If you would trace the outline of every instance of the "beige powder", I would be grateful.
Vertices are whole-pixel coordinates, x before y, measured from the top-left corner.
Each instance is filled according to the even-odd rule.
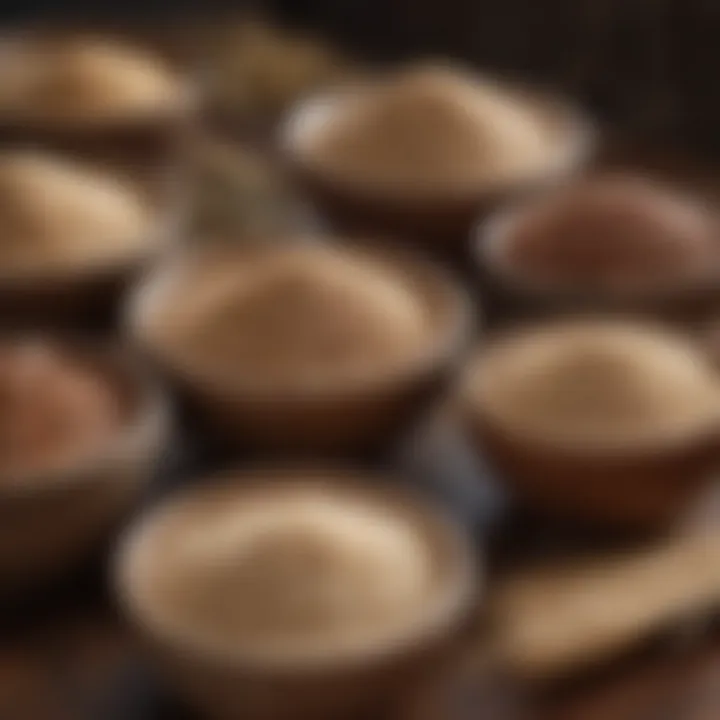
[[[399,271],[341,251],[325,249],[305,250],[261,254],[232,285],[226,284],[202,298],[194,297],[192,314],[185,319],[194,324],[184,331],[184,344],[214,358],[236,376],[255,387],[282,389],[325,387],[403,368],[424,349],[429,329],[427,312],[423,302]]]
[[[720,394],[713,370],[703,356],[679,339],[648,329],[620,323],[589,322],[588,324],[568,324],[527,333],[490,348],[469,374],[470,393],[482,413],[506,429],[538,440],[585,445],[597,443],[614,445],[634,441],[672,439],[720,420]]]
[[[307,658],[369,647],[418,621],[436,576],[436,560],[427,539],[410,517],[383,507],[378,503],[299,485],[297,489],[277,494],[230,498],[209,508],[187,506],[185,516],[178,515],[167,527],[161,567],[157,568],[155,591],[163,594],[166,611],[184,626],[216,645],[228,645],[257,657]],[[202,512],[192,520],[192,509]]]
[[[0,156],[0,269],[22,272],[69,269],[115,262],[133,257],[149,241],[150,213],[138,193],[115,178],[66,161],[26,152],[11,152]]]
[[[509,272],[537,282],[559,283],[561,287],[615,289],[631,289],[695,278],[717,272],[718,258],[715,222],[706,208],[652,181],[633,176],[609,176],[582,182],[555,192],[524,211],[498,250],[497,260],[506,265]]]
[[[0,113],[28,120],[60,122],[89,122],[115,120],[161,114],[177,106],[184,92],[179,81],[160,60],[139,50],[107,40],[84,37],[68,37],[51,40],[13,44],[3,49],[0,91]]]
[[[121,403],[110,383],[100,374],[65,356],[61,351],[44,343],[28,343],[0,348],[0,473],[11,478],[19,473],[39,473],[69,466],[94,454],[110,439],[121,419]]]
[[[411,189],[434,188],[465,189],[533,174],[544,169],[557,140],[547,117],[543,117],[530,103],[493,83],[461,71],[442,67],[424,66],[397,75],[346,100],[313,138],[309,148],[315,162],[332,173],[358,182]]]

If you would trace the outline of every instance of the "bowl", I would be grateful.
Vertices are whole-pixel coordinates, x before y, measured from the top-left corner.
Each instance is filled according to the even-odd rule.
[[[526,232],[536,213],[545,211],[556,201],[561,202],[565,194],[582,192],[578,184],[563,188],[551,189],[529,202],[517,202],[480,221],[473,234],[473,254],[477,277],[489,324],[498,327],[580,314],[593,315],[622,315],[663,322],[679,327],[706,322],[720,308],[720,274],[718,264],[705,263],[699,272],[682,276],[657,277],[650,282],[638,274],[637,281],[615,286],[588,278],[554,280],[533,274],[530,268],[514,268],[502,255],[521,232]],[[655,192],[659,203],[666,197],[679,210],[694,213],[695,219],[704,223],[708,237],[714,237],[717,233],[715,214],[700,202],[640,177],[618,175],[585,180],[584,188],[597,187],[601,192],[615,182],[626,183],[630,189],[639,188],[645,193]],[[587,222],[592,232],[592,219]],[[638,213],[648,209],[640,207]]]
[[[281,152],[292,175],[319,212],[337,232],[363,235],[386,236],[421,246],[444,259],[467,260],[470,233],[477,220],[510,201],[573,175],[586,165],[594,153],[595,130],[591,122],[576,108],[564,101],[525,90],[517,90],[518,96],[527,99],[549,123],[557,123],[562,130],[555,150],[543,171],[517,175],[513,179],[484,183],[475,188],[435,188],[419,194],[392,186],[383,187],[355,181],[351,178],[331,173],[316,161],[307,146],[355,94],[353,90],[343,88],[302,101],[290,114],[279,132]]]
[[[0,267],[0,329],[11,331],[33,329],[71,331],[84,330],[104,330],[115,322],[120,299],[131,282],[148,264],[152,264],[178,236],[184,219],[181,194],[157,183],[143,182],[134,176],[123,175],[105,165],[84,163],[80,168],[96,174],[98,178],[118,179],[135,192],[147,208],[148,220],[141,237],[127,237],[128,242],[136,245],[131,252],[123,253],[121,257],[101,258],[94,260],[24,268]],[[37,154],[50,167],[58,161],[58,168],[64,167],[57,155]],[[42,213],[45,208],[39,207],[37,213]]]
[[[582,320],[565,320],[502,335],[472,360],[457,396],[457,412],[476,451],[482,453],[520,504],[554,517],[587,523],[600,527],[642,532],[664,530],[681,518],[713,480],[720,463],[720,403],[716,412],[712,399],[717,388],[712,366],[690,339],[664,328],[605,318],[590,318]],[[684,354],[682,362],[693,362],[707,391],[702,407],[682,408],[664,424],[645,425],[635,418],[625,423],[623,430],[601,435],[548,431],[552,421],[548,418],[542,428],[528,421],[519,422],[517,412],[512,416],[500,408],[500,400],[487,400],[494,365],[534,343],[551,337],[550,333],[574,332],[581,327],[583,333],[613,331],[651,333],[650,340]],[[567,387],[556,391],[570,403],[573,395],[595,392],[589,386],[581,391],[569,381]],[[540,360],[533,371],[539,377],[544,371]],[[582,400],[588,408],[597,400]],[[499,387],[500,378],[495,378],[493,385]],[[672,377],[659,382],[672,383]],[[474,384],[481,381],[485,390]]]
[[[178,170],[178,163],[186,136],[194,125],[199,106],[199,94],[194,82],[179,70],[177,76],[178,88],[177,97],[165,107],[149,112],[94,118],[56,118],[18,112],[0,112],[0,143],[12,148],[29,146],[125,167]],[[87,42],[94,46],[104,43],[120,46],[129,51],[145,52],[145,48],[114,33],[100,36],[96,33],[44,27],[5,34],[0,40],[0,56],[6,64],[16,62],[27,53],[58,45]],[[28,65],[26,57],[23,65]]]
[[[244,247],[232,244],[212,243],[181,251],[145,278],[130,300],[126,315],[127,330],[139,348],[167,374],[217,438],[233,447],[255,452],[295,455],[336,454],[360,455],[387,447],[439,390],[468,342],[473,326],[473,310],[464,292],[445,271],[408,252],[357,245],[340,249],[349,258],[367,259],[400,274],[427,304],[432,320],[432,331],[425,348],[396,372],[374,373],[348,384],[303,386],[291,389],[260,387],[238,373],[220,373],[212,359],[174,347],[166,337],[174,322],[170,318],[174,307],[188,290],[201,284],[218,287],[247,271],[254,258],[282,256],[283,248],[270,246]],[[328,250],[321,244],[305,245],[306,252],[324,254]]]
[[[477,569],[470,541],[454,523],[410,490],[353,471],[303,467],[229,473],[184,492],[151,511],[131,529],[120,546],[116,561],[116,583],[120,604],[165,682],[191,705],[209,717],[260,720],[323,720],[340,717],[367,717],[392,705],[443,659],[468,620],[477,592]],[[210,637],[175,606],[176,595],[161,592],[156,562],[163,563],[161,546],[174,519],[184,512],[183,523],[190,521],[192,529],[201,531],[206,523],[213,523],[213,509],[231,503],[286,492],[314,495],[317,491],[355,507],[358,501],[376,507],[389,518],[407,518],[432,550],[438,573],[431,589],[425,589],[416,619],[395,633],[386,629],[370,643],[306,656],[302,650],[253,654],[242,639],[228,643],[222,635]],[[192,521],[192,510],[200,509],[204,519]]]
[[[0,584],[4,592],[24,591],[56,579],[75,568],[99,550],[140,498],[151,479],[155,464],[164,448],[168,430],[168,418],[164,399],[146,373],[124,352],[68,339],[60,346],[78,360],[106,375],[117,386],[130,411],[108,443],[91,455],[66,466],[42,471],[19,473],[0,478]]]

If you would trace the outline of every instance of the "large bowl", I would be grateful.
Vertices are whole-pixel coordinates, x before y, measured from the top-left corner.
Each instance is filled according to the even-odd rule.
[[[328,388],[316,387],[290,392],[260,388],[236,375],[219,375],[212,362],[189,357],[163,340],[163,332],[168,326],[168,310],[209,271],[222,267],[226,278],[258,253],[281,253],[281,248],[210,244],[184,251],[149,275],[131,299],[126,317],[129,332],[141,349],[165,371],[214,432],[237,448],[294,455],[337,454],[361,454],[387,446],[439,389],[468,343],[472,327],[472,307],[463,290],[441,269],[409,253],[356,247],[346,250],[397,267],[425,297],[433,317],[433,334],[424,350],[402,371],[356,382],[352,386]]]
[[[352,90],[337,91],[305,100],[292,111],[281,129],[281,150],[292,173],[320,213],[338,232],[392,237],[423,246],[434,254],[454,261],[467,259],[470,232],[477,220],[510,201],[552,183],[560,182],[583,168],[594,154],[596,133],[593,125],[579,110],[563,101],[519,90],[521,97],[526,95],[541,114],[561,126],[560,139],[546,166],[541,171],[517,176],[511,181],[484,183],[471,190],[439,189],[418,195],[398,188],[373,186],[353,181],[350,177],[337,177],[328,173],[306,148],[308,141],[330,123]]]
[[[133,528],[121,546],[117,560],[116,579],[121,606],[140,635],[150,656],[171,688],[208,717],[256,720],[329,720],[333,718],[375,717],[424,681],[424,674],[440,667],[468,621],[476,598],[477,569],[469,539],[448,519],[410,491],[388,485],[378,478],[361,476],[344,470],[313,469],[303,468],[229,474],[219,483],[205,483],[172,499],[150,513]],[[202,642],[185,621],[172,620],[173,615],[152,591],[153,562],[163,562],[153,541],[166,519],[176,510],[231,495],[275,492],[275,486],[319,481],[332,492],[373,498],[387,511],[412,517],[440,558],[437,588],[426,596],[427,615],[402,637],[354,652],[311,660],[297,657],[293,660],[251,657],[238,648],[218,647],[212,642]]]
[[[596,525],[642,532],[664,530],[684,515],[713,480],[720,465],[720,412],[703,417],[697,424],[676,433],[591,443],[548,437],[517,427],[501,418],[461,383],[456,409],[475,449],[483,454],[520,503],[548,515]],[[472,362],[473,372],[483,372],[484,357],[493,350],[491,345]],[[703,360],[698,349],[698,363]]]

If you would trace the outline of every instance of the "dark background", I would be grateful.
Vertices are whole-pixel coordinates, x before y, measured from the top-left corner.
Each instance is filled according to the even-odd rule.
[[[268,0],[264,2],[223,2],[219,0],[126,0],[122,3],[93,3],[88,0],[18,0],[0,4],[5,24],[63,20],[128,20],[139,24],[172,26],[200,24],[253,6],[264,9],[284,23],[315,29],[364,59],[394,60],[420,55],[441,55],[464,59],[485,68],[549,85],[583,101],[610,125],[675,144],[691,145],[705,153],[720,152],[720,85],[715,78],[720,67],[720,0]]]
[[[449,55],[470,60],[479,65],[553,86],[588,102],[607,122],[715,150],[720,149],[718,125],[720,118],[720,92],[716,77],[720,64],[720,2],[716,0],[424,0],[318,0],[302,2],[280,0],[274,3],[277,13],[297,23],[320,28],[360,53],[395,58],[421,53]]]
[[[83,1],[26,0],[0,4],[6,24],[25,23],[40,19],[67,22],[75,19],[109,21],[121,19],[139,24],[164,26],[197,25],[254,7],[267,11],[281,22],[315,30],[364,59],[394,60],[421,55],[449,56],[465,60],[487,69],[551,86],[583,101],[609,125],[675,145],[690,145],[704,153],[720,153],[720,83],[716,82],[720,63],[720,0],[267,0],[263,2],[223,2],[219,0],[126,0],[121,4]]]

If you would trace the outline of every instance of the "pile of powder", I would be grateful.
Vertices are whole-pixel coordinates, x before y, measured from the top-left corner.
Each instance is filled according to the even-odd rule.
[[[491,83],[460,71],[442,67],[424,66],[402,73],[342,101],[326,122],[313,133],[308,148],[314,162],[330,174],[356,182],[410,190],[428,188],[467,189],[530,175],[545,168],[558,139],[548,120],[529,102]]]
[[[373,502],[298,485],[298,490],[247,498],[226,498],[224,503],[196,509],[202,513],[194,518],[188,505],[183,522],[176,522],[163,547],[163,561],[154,580],[166,606],[165,612],[207,641],[232,647],[255,656],[312,657],[369,647],[418,621],[435,578],[436,569],[433,548],[412,518]]]
[[[195,297],[194,325],[187,334],[186,343],[223,363],[235,377],[255,386],[282,389],[328,387],[403,368],[422,351],[428,336],[428,314],[423,300],[404,278],[400,271],[343,251],[318,248],[260,254],[233,286],[227,285],[207,299]]]
[[[507,430],[535,439],[587,445],[670,438],[707,426],[709,421],[720,418],[720,394],[713,368],[705,358],[682,340],[647,328],[620,323],[591,322],[584,324],[569,324],[529,332],[507,340],[490,349],[470,374],[470,392],[482,412]]]
[[[176,107],[184,92],[178,79],[160,60],[139,50],[110,41],[86,37],[60,37],[52,39],[22,42],[9,45],[1,50],[0,114],[25,120],[60,122],[103,122],[162,114]]]
[[[690,279],[718,269],[717,226],[703,207],[647,180],[639,178],[616,176],[587,181],[571,188],[558,191],[526,210],[497,247],[498,259],[509,271],[534,281],[581,289],[632,289]]]
[[[0,269],[20,271],[67,269],[85,265],[109,263],[130,258],[144,247],[149,238],[150,212],[139,193],[116,178],[67,161],[19,151],[0,155]]]
[[[19,473],[34,473],[63,468],[90,457],[108,441],[121,420],[121,404],[115,391],[103,376],[42,342],[0,347],[0,474],[8,476]]]

